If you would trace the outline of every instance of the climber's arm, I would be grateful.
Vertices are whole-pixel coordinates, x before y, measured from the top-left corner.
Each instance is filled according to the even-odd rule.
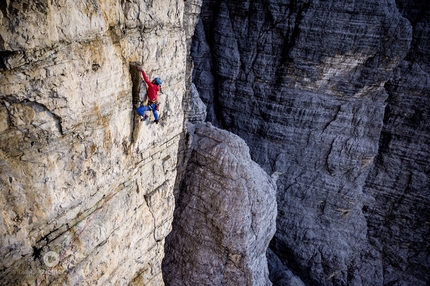
[[[141,72],[143,80],[148,84],[152,83],[151,82],[147,76],[144,70],[142,69],[141,68]]]

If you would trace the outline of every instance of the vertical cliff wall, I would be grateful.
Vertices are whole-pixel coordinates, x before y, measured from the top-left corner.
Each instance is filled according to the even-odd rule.
[[[408,19],[413,28],[413,36],[410,48],[407,55],[394,70],[393,74],[385,86],[389,96],[387,100],[378,156],[366,183],[364,190],[369,199],[363,208],[369,227],[369,237],[372,244],[384,257],[384,283],[389,285],[403,282],[409,285],[428,285],[430,281],[430,247],[429,243],[430,231],[430,171],[429,167],[430,157],[430,107],[428,103],[430,98],[430,4],[426,1],[396,1],[399,9],[403,16]]]
[[[176,177],[176,165],[180,138],[183,131],[187,40],[191,34],[198,1],[8,1],[0,3],[0,202],[1,206],[0,227],[0,280],[2,285],[44,284],[95,285],[117,284],[162,285],[161,262],[164,253],[164,238],[170,231],[174,206],[173,189]],[[164,82],[160,96],[160,124],[142,123],[133,125],[134,117],[132,94],[144,88],[131,62],[141,62],[150,77],[160,76]],[[138,127],[139,131],[132,145],[133,134]]]
[[[247,0],[239,1],[205,0],[191,50],[194,61],[194,87],[190,84],[193,65],[187,54],[202,0],[188,1],[56,1],[39,0],[33,1],[6,1],[0,5],[0,164],[0,282],[5,285],[69,284],[74,285],[148,285],[229,284],[268,285],[267,274],[275,285],[425,285],[429,283],[429,169],[429,111],[426,105],[429,94],[429,7],[426,1],[345,1]],[[140,122],[132,110],[145,93],[136,67],[140,62],[151,77],[162,77],[160,123]],[[274,230],[275,206],[273,180],[249,159],[247,143],[252,158],[269,173],[278,177],[276,233],[268,252],[269,268],[263,255]],[[184,121],[203,121],[207,117],[210,121],[239,135],[244,141],[209,124],[196,123],[185,133]],[[173,222],[175,199],[177,208]]]
[[[428,111],[424,103],[428,98],[428,16],[423,1],[408,1],[397,4],[393,1],[222,1],[208,0],[203,2],[201,20],[196,28],[192,54],[195,61],[194,81],[204,102],[208,105],[208,119],[245,139],[250,148],[251,156],[268,172],[282,172],[278,185],[278,208],[277,231],[271,245],[270,260],[272,283],[280,285],[301,279],[307,285],[370,285],[392,283],[423,285],[428,284],[429,254],[426,238],[428,234],[428,205],[429,175],[426,163],[429,159]]]

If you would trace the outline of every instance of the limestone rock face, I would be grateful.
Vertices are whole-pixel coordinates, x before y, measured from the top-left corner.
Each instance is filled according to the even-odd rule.
[[[175,183],[177,157],[180,138],[183,131],[184,112],[182,102],[185,95],[187,41],[191,36],[200,1],[52,1],[39,0],[35,1],[7,1],[0,6],[0,202],[2,212],[0,218],[0,276],[2,285],[46,285],[50,283],[70,285],[143,285],[162,285],[161,262],[164,255],[164,238],[170,232],[174,206],[173,188]],[[161,76],[164,83],[159,98],[162,104],[160,110],[160,124],[144,123],[134,124],[133,94],[145,87],[134,74],[133,62],[141,62],[149,77]],[[133,138],[135,129],[139,129],[138,136]]]
[[[402,282],[408,285],[428,285],[430,281],[430,250],[429,246],[430,226],[430,116],[430,38],[426,35],[430,35],[430,3],[422,1],[399,1],[399,10],[410,22],[413,26],[413,38],[409,52],[405,58],[394,71],[392,76],[385,86],[389,96],[387,102],[380,142],[380,151],[371,172],[368,177],[364,191],[368,198],[363,207],[368,223],[369,235],[372,245],[385,256],[384,284],[388,285]]]
[[[349,1],[224,1],[208,0],[203,2],[201,19],[196,30],[192,51],[195,62],[194,81],[202,99],[208,107],[208,120],[236,134],[247,142],[253,159],[269,172],[280,171],[277,196],[278,208],[277,231],[271,245],[271,277],[280,285],[286,281],[300,281],[312,285],[382,285],[386,283],[428,284],[429,265],[428,236],[429,144],[428,111],[424,102],[428,102],[428,37],[429,17],[423,1],[377,1],[371,0]],[[292,273],[301,279],[291,278]]]
[[[172,231],[166,239],[167,251],[163,262],[164,276],[167,285],[271,285],[268,276],[267,260],[265,255],[268,244],[275,231],[276,208],[275,183],[250,157],[246,143],[235,135],[207,124],[197,123],[194,127],[191,123],[189,128],[192,151],[187,167],[187,176],[183,182],[178,200]]]

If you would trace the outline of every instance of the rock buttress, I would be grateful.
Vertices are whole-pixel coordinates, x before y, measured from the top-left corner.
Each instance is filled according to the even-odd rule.
[[[164,279],[167,285],[270,285],[266,256],[266,250],[275,230],[276,207],[275,190],[275,182],[249,157],[248,148],[243,140],[228,132],[203,123],[197,123],[195,126],[191,125],[190,131],[192,150],[190,159],[187,166],[187,176],[183,182],[177,203],[172,231],[166,239],[166,257],[163,262]]]

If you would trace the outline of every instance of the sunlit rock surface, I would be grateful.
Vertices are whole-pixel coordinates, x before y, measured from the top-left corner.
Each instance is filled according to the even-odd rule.
[[[174,206],[173,190],[176,177],[177,154],[184,121],[183,101],[185,94],[187,39],[191,36],[198,11],[197,1],[65,1],[8,1],[1,4],[0,17],[0,202],[1,206],[0,227],[0,279],[2,285],[46,285],[52,282],[59,285],[162,285],[161,261],[164,255],[164,239],[171,229]],[[140,62],[150,77],[162,77],[164,84],[160,97],[160,124],[145,122],[134,124],[133,93],[145,87],[133,76],[133,62]],[[133,141],[133,132],[139,128],[138,136]],[[189,5],[185,14],[185,4]]]

